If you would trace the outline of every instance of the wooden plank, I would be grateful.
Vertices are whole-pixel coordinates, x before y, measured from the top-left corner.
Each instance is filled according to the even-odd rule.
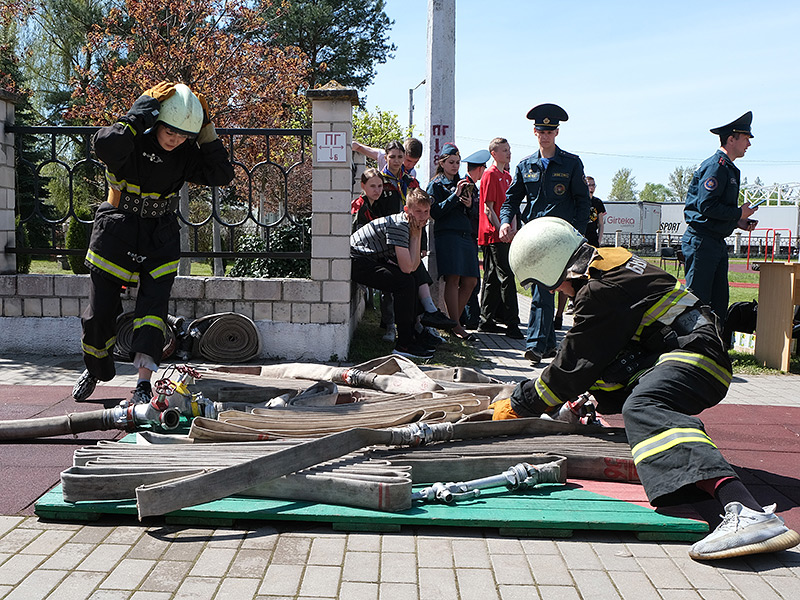
[[[241,520],[302,521],[329,523],[333,527],[353,530],[396,531],[404,525],[479,527],[499,528],[510,534],[518,529],[521,535],[562,537],[575,530],[627,531],[652,535],[654,539],[685,539],[670,537],[678,535],[696,539],[708,531],[706,523],[658,514],[653,510],[569,486],[549,484],[524,492],[509,492],[500,488],[484,493],[477,498],[452,505],[418,504],[400,514],[330,505],[239,497],[231,497],[174,512],[168,517],[177,521],[201,524],[209,519],[222,520],[227,523]],[[36,513],[47,518],[54,515],[70,521],[70,514],[83,515],[94,511],[100,514],[135,515],[136,507],[134,501],[67,504],[61,497],[60,489],[56,487],[36,503]]]
[[[799,267],[798,263],[764,262],[759,264],[759,292],[758,296],[759,318],[757,322],[755,355],[762,366],[789,372],[790,350],[795,294],[800,295],[800,291],[794,290]]]

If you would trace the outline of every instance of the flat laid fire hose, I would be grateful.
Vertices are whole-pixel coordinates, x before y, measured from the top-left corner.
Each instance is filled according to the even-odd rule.
[[[220,499],[297,471],[356,451],[367,446],[382,445],[403,445],[416,446],[453,439],[467,439],[528,433],[567,433],[600,431],[602,427],[577,425],[539,419],[515,419],[502,421],[427,424],[417,423],[400,428],[388,430],[357,428],[323,437],[233,466],[194,474],[165,482],[141,486],[136,489],[138,518],[161,515],[183,508]]]
[[[105,442],[75,451],[74,465],[61,473],[63,498],[67,502],[135,499],[135,489],[142,484],[159,482],[197,473],[203,470],[224,468],[269,453],[293,447],[301,441],[236,444],[181,444],[179,453],[172,446]],[[321,502],[384,511],[402,511],[411,507],[411,476],[409,467],[393,467],[388,461],[372,459],[360,451],[245,490],[244,495],[255,497],[278,498],[299,501]]]

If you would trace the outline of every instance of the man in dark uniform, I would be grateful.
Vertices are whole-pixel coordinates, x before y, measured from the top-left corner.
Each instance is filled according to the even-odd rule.
[[[558,217],[570,223],[583,234],[588,223],[590,208],[589,192],[584,177],[583,165],[578,156],[562,150],[554,143],[559,131],[559,122],[569,120],[565,110],[554,104],[541,104],[530,110],[526,116],[535,123],[534,132],[539,142],[539,151],[523,159],[517,166],[500,213],[501,228],[499,233],[501,241],[510,242],[514,236],[512,223],[515,216],[520,224],[544,216]],[[525,357],[535,365],[555,352],[556,346],[554,323],[554,296],[537,286],[532,286],[531,308],[527,333]]]
[[[511,242],[510,257],[511,267],[523,286],[535,283],[547,290],[563,292],[574,299],[574,325],[567,334],[554,361],[534,380],[521,381],[509,398],[493,403],[494,420],[550,414],[588,390],[596,398],[598,413],[622,413],[636,468],[651,504],[661,506],[718,499],[726,516],[713,533],[691,547],[690,556],[696,559],[712,559],[788,549],[800,543],[800,535],[786,528],[781,518],[774,514],[775,506],[763,508],[750,494],[704,430],[702,422],[695,415],[720,402],[727,392],[732,377],[730,362],[718,334],[714,314],[675,278],[623,248],[594,248],[565,221],[545,216],[524,226]]]
[[[703,302],[708,303],[719,318],[723,321],[727,313],[729,297],[728,282],[728,249],[725,240],[737,227],[746,230],[752,230],[757,222],[748,218],[757,210],[746,203],[739,207],[740,170],[734,165],[734,160],[743,157],[753,136],[751,132],[752,112],[748,111],[734,122],[709,130],[719,136],[721,147],[714,155],[703,162],[694,174],[687,195],[684,212],[687,229],[682,238],[682,250],[685,258],[686,278],[687,285]]]

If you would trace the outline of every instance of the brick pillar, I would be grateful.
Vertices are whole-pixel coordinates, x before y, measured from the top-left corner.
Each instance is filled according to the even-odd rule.
[[[6,247],[15,247],[15,166],[14,135],[6,132],[6,125],[14,124],[14,105],[17,98],[12,94],[0,89],[0,274],[16,274],[16,255],[4,252]]]
[[[351,266],[349,254],[349,238],[351,231],[350,205],[353,197],[352,150],[352,109],[358,102],[358,94],[355,89],[342,87],[334,80],[322,87],[307,91],[307,97],[311,100],[313,117],[312,132],[313,154],[311,280],[322,282],[322,305],[328,305],[329,323],[349,325],[352,334],[351,313]]]

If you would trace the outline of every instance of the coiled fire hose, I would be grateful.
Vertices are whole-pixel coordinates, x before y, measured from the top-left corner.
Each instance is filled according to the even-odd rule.
[[[195,320],[189,325],[188,330],[189,335],[198,339],[197,350],[202,357],[211,362],[226,363],[246,362],[257,355],[260,349],[260,337],[254,322],[245,316],[237,313],[229,312],[209,315]]]

